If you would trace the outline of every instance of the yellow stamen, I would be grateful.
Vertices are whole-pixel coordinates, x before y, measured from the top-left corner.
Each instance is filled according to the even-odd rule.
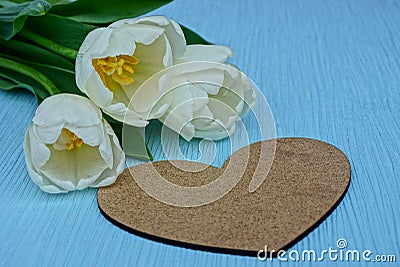
[[[126,86],[131,84],[135,81],[133,80],[132,75],[134,72],[133,66],[138,64],[139,62],[137,58],[133,56],[125,55],[121,55],[114,57],[110,57],[95,59],[92,60],[92,63],[96,71],[99,75],[104,85],[112,91],[115,89],[115,86],[111,86],[110,81],[106,78],[109,77],[114,81],[122,86]]]
[[[71,140],[71,142],[68,142],[66,145],[67,150],[72,150],[74,148],[74,144]]]
[[[130,77],[123,75],[118,75],[114,74],[110,77],[112,77],[112,79],[121,85],[126,86],[132,84],[134,81],[135,80],[131,77]]]
[[[64,143],[67,150],[71,150],[75,148],[74,147],[80,148],[83,144],[83,143],[82,139],[78,138],[74,133],[69,130],[65,128],[63,128],[61,132],[60,136],[57,141],[58,144],[62,146],[63,146]]]
[[[128,65],[123,65],[122,68],[132,74],[134,73],[134,70],[132,69],[133,68]]]
[[[83,144],[83,143],[82,139],[77,139],[75,142],[76,147],[80,148]]]

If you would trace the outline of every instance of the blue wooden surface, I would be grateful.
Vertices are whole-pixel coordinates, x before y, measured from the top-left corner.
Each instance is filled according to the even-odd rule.
[[[394,0],[348,1],[343,0],[327,1],[314,0],[296,1],[240,1],[204,0],[188,1],[178,0],[151,13],[166,15],[196,30],[209,40],[232,47],[236,56],[231,62],[237,65],[255,81],[268,99],[275,117],[278,136],[299,136],[316,138],[332,143],[346,153],[352,165],[352,182],[344,201],[321,225],[292,248],[297,250],[308,249],[320,250],[335,247],[338,238],[346,238],[349,249],[368,249],[377,254],[397,254],[397,264],[400,260],[400,221],[399,217],[400,195],[399,177],[400,169],[400,4]],[[92,189],[63,195],[49,195],[41,191],[29,179],[25,166],[22,145],[25,130],[33,116],[36,105],[33,95],[20,91],[16,92],[0,92],[0,121],[1,125],[0,172],[0,266],[84,265],[175,266],[248,266],[313,265],[307,262],[259,262],[256,258],[227,255],[196,251],[161,244],[129,234],[109,223],[99,212],[96,201],[96,190]],[[157,143],[149,146],[158,151]],[[333,264],[325,260],[326,265]]]

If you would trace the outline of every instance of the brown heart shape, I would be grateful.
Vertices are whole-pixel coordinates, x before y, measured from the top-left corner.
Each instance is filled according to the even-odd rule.
[[[337,206],[345,194],[350,182],[350,164],[345,155],[337,148],[324,142],[305,138],[276,138],[276,150],[272,166],[264,182],[253,192],[249,192],[249,184],[259,159],[261,145],[272,141],[265,141],[252,144],[234,153],[225,163],[221,169],[192,162],[178,162],[183,166],[206,167],[202,171],[191,173],[181,170],[167,161],[142,164],[125,170],[113,185],[99,189],[97,198],[99,207],[103,215],[114,224],[134,234],[160,242],[190,248],[222,253],[257,256],[257,252],[267,247],[268,252],[276,252],[282,249],[286,250],[319,225]],[[211,182],[218,178],[233,158],[245,157],[246,149],[250,149],[248,164],[243,175],[234,188],[221,198],[209,204],[195,207],[179,207],[166,204],[155,199],[142,190],[132,177],[131,172],[137,176],[148,177],[150,169],[155,169],[165,179],[175,184],[185,186],[199,186]]]

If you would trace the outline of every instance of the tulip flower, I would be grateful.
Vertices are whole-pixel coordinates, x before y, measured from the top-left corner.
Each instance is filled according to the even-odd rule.
[[[186,45],[186,40],[179,24],[163,16],[153,16],[137,19],[127,19],[118,21],[105,28],[98,28],[89,33],[80,47],[76,61],[76,81],[78,88],[106,113],[115,119],[133,126],[140,127],[145,127],[150,119],[161,117],[168,107],[164,105],[148,114],[148,110],[143,110],[137,106],[130,106],[129,103],[139,87],[154,74],[175,64],[198,60],[218,62],[225,62],[228,57],[232,55],[232,51],[228,47],[213,45]],[[143,106],[152,106],[160,93],[157,86],[141,99]]]
[[[123,171],[125,163],[125,157],[118,140],[110,125],[103,119],[100,109],[88,99],[81,96],[69,94],[58,94],[45,99],[37,109],[32,123],[27,130],[24,142],[24,151],[28,172],[32,180],[43,190],[50,193],[57,193],[83,189],[87,187],[96,187],[109,185],[114,182],[119,174]]]
[[[245,75],[234,66],[225,64],[209,62],[188,62],[171,67],[155,75],[144,84],[133,97],[130,106],[141,108],[143,110],[158,110],[162,107],[167,107],[162,116],[158,118],[164,124],[179,134],[188,141],[195,137],[216,140],[222,139],[232,134],[235,129],[235,122],[243,117],[255,104],[256,93],[252,83]],[[160,93],[155,105],[146,107],[142,99],[158,85]]]

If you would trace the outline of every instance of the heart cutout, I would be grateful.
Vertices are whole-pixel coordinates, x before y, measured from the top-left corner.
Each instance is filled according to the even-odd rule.
[[[230,157],[221,169],[209,166],[201,171],[189,174],[180,170],[168,161],[163,161],[143,164],[126,169],[112,186],[98,189],[98,205],[103,215],[114,224],[136,235],[165,243],[196,249],[233,254],[256,256],[258,251],[267,247],[268,252],[289,248],[320,224],[336,207],[346,192],[350,182],[350,165],[348,159],[340,150],[329,144],[317,140],[302,138],[282,138],[276,140],[276,150],[271,169],[263,183],[253,192],[249,192],[249,184],[258,162],[260,147],[273,141],[258,142],[236,152]],[[138,176],[148,177],[149,170],[155,168],[167,181],[185,186],[198,186],[209,183],[217,178],[232,159],[244,157],[246,149],[250,149],[248,164],[242,177],[233,189],[221,198],[209,204],[196,207],[179,207],[166,204],[155,199],[142,190],[132,177],[131,172]],[[200,163],[179,161],[181,165],[202,167]]]

